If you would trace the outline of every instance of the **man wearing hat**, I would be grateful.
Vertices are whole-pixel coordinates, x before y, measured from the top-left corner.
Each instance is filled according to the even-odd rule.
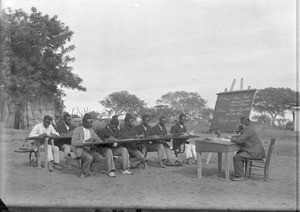
[[[114,144],[105,144],[101,146],[99,150],[100,154],[106,157],[108,170],[108,176],[111,177],[115,177],[115,175],[113,171],[115,170],[115,165],[114,163],[113,156],[120,156],[121,158],[121,162],[123,167],[122,174],[126,174],[130,175],[134,174],[129,171],[130,166],[129,155],[129,154],[126,148],[121,146],[116,143],[112,143]],[[119,122],[118,120],[118,116],[113,116],[109,124],[100,130],[96,132],[99,137],[105,142],[107,140],[114,140],[120,137],[120,132],[118,128]]]
[[[130,163],[132,168],[133,167],[137,167],[142,161],[144,164],[144,168],[146,168],[146,159],[144,158],[144,154],[140,151],[137,148],[133,143],[127,142],[129,143],[122,143],[122,146],[126,148],[127,148],[128,151],[131,158]],[[125,122],[125,124],[120,127],[121,138],[125,139],[138,137],[137,136],[137,135],[135,127],[133,123],[134,122],[134,118],[131,114],[127,113],[124,120]]]
[[[85,145],[85,143],[98,142],[102,142],[100,138],[99,138],[91,127],[92,127],[92,119],[91,115],[87,113],[88,114],[85,114],[82,120],[82,126],[77,127],[74,131],[72,137],[71,143],[75,148],[75,156],[81,158],[82,162],[82,171],[80,177],[81,178],[83,178],[94,175],[93,171],[90,169],[92,168],[92,164],[97,162],[98,161],[99,161],[100,154],[96,152],[94,148],[93,149],[89,143],[89,145]]]
[[[59,136],[59,134],[50,123],[51,122],[51,118],[49,115],[45,115],[43,119],[43,123],[38,124],[34,126],[29,135],[29,137],[38,137],[43,138],[48,140],[47,136]],[[59,164],[59,149],[58,147],[54,145],[53,140],[50,140],[51,144],[52,145],[48,145],[47,150],[48,148],[48,169],[49,171],[53,171],[55,169],[60,170],[62,169]],[[39,147],[39,143],[36,142],[34,147],[32,148],[41,148],[43,152],[44,148],[44,144]]]

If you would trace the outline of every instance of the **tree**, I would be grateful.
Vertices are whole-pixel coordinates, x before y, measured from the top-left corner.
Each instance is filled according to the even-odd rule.
[[[290,110],[290,112],[295,105],[296,107],[296,92],[289,88],[279,88],[269,87],[267,88],[258,90],[255,97],[253,107],[256,111],[262,114],[267,114],[271,116],[272,121],[272,125],[274,125],[277,117],[280,116],[284,117],[284,113]]]
[[[254,115],[253,114],[252,119],[259,124],[261,124],[270,125],[272,120],[271,119],[270,117],[264,114],[260,114],[258,115]]]
[[[93,120],[100,120],[104,115],[105,114],[94,111],[92,111],[88,113],[91,115],[91,116]]]
[[[175,108],[171,107],[168,105],[159,104],[154,107],[156,110],[157,117],[161,116],[165,116],[168,120],[171,123],[175,122],[178,118],[178,114],[177,113],[174,109]]]
[[[67,54],[75,49],[75,45],[66,46],[66,43],[70,41],[74,33],[63,22],[59,21],[57,16],[50,17],[39,12],[33,7],[30,15],[20,10],[11,11],[9,8],[7,13],[4,9],[1,13],[1,19],[0,23],[1,31],[1,40],[0,71],[1,85],[8,99],[13,103],[19,104],[25,100],[29,100],[33,98],[46,97],[54,96],[60,98],[65,95],[61,88],[65,88],[76,89],[82,91],[86,91],[85,87],[81,86],[82,79],[72,72],[72,67],[68,64],[76,59]]]
[[[158,104],[167,106],[173,110],[173,113],[177,118],[180,113],[185,113],[189,119],[196,122],[201,121],[199,120],[203,118],[203,113],[205,108],[207,108],[206,104],[206,100],[203,99],[199,94],[195,92],[177,91],[175,92],[170,92],[164,95],[159,99],[155,102]]]
[[[131,94],[127,91],[122,91],[118,92],[114,92],[110,94],[103,100],[99,101],[100,104],[105,107],[107,112],[109,116],[114,115],[119,115],[127,113],[130,113],[136,116],[139,114],[142,109],[146,107],[146,103],[142,100],[141,100],[136,96],[132,94]]]

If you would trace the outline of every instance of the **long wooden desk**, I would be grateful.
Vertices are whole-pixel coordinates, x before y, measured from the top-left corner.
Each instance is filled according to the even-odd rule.
[[[29,137],[25,139],[28,140],[33,140],[37,141],[37,151],[38,161],[37,165],[39,169],[41,166],[40,146],[42,145],[42,142],[44,142],[45,153],[44,156],[44,168],[48,170],[48,163],[47,165],[48,157],[48,139],[54,139],[54,144],[58,146],[62,144],[66,144],[71,145],[71,141],[72,137],[70,136],[48,136],[43,138],[37,137]],[[100,142],[87,142],[83,145],[93,145],[97,146],[110,143],[126,143],[130,142],[131,143],[140,142],[140,143],[153,141],[156,140],[161,140],[182,139],[197,138],[200,136],[194,135],[190,135],[176,136],[168,135],[166,136],[146,137],[140,137],[125,139],[108,140]]]
[[[237,145],[227,140],[219,138],[215,138],[213,139],[209,139],[197,140],[195,141],[197,156],[197,167],[198,179],[202,179],[202,170],[201,153],[204,152],[214,152],[218,153],[218,170],[219,174],[221,174],[222,166],[222,153],[225,153],[225,178],[228,182],[229,180],[229,152],[233,152],[238,150],[239,148]]]

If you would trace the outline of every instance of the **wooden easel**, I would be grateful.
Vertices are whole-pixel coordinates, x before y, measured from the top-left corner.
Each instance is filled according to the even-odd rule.
[[[233,79],[230,89],[230,91],[233,91],[236,81],[236,79]],[[221,130],[217,130],[219,131],[216,131],[216,135],[218,139],[219,138],[222,137],[222,133]],[[212,153],[210,151],[210,154],[209,152],[206,160],[206,164],[210,164],[209,163]],[[240,83],[240,90],[243,90],[243,80],[244,82],[243,78],[241,78]],[[251,85],[250,87],[249,85],[247,89],[251,89]],[[224,92],[227,92],[227,88],[225,88]]]

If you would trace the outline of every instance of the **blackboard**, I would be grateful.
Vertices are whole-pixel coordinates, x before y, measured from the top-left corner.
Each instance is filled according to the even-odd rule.
[[[213,114],[213,118],[211,122],[210,131],[214,130],[219,129],[223,132],[228,132],[235,131],[239,122],[239,118],[242,116],[249,117],[252,107],[256,89],[249,89],[247,90],[243,90],[226,92],[218,93],[218,95],[215,107]]]

